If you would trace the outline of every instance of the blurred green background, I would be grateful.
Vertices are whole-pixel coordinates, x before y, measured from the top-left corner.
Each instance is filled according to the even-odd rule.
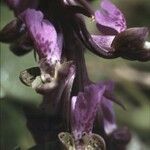
[[[121,59],[111,60],[106,60],[98,57],[87,51],[85,55],[89,74],[91,79],[94,81],[98,81],[106,79],[111,79],[115,81],[116,85],[115,95],[119,99],[124,103],[127,109],[126,112],[119,107],[115,105],[117,120],[120,126],[124,125],[128,126],[131,130],[133,134],[133,138],[128,148],[130,150],[146,150],[150,149],[150,62],[141,63],[136,61],[132,62]],[[19,80],[19,75],[20,71],[33,66],[36,66],[36,62],[34,60],[32,52],[22,57],[17,57],[9,51],[9,46],[5,44],[0,44],[1,77],[0,75],[1,82],[0,85],[1,86],[0,95],[1,99],[0,103],[1,117],[0,136],[1,142],[1,150],[11,150],[18,145],[24,150],[34,145],[34,142],[31,136],[26,127],[26,121],[22,109],[22,105],[38,105],[41,100],[41,96],[37,94],[31,89],[23,85]],[[114,0],[124,13],[127,19],[128,27],[139,26],[150,26],[150,0]],[[6,7],[2,1],[0,3],[0,30],[10,21],[14,18],[13,13]],[[95,32],[96,30],[92,22],[87,21],[88,27],[91,32]],[[93,1],[93,7],[98,8],[98,0]]]

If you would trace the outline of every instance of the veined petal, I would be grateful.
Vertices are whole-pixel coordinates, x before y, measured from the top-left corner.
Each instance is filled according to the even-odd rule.
[[[93,84],[89,86],[87,86],[84,90],[84,92],[79,92],[78,96],[72,98],[72,132],[74,136],[75,139],[79,139],[83,136],[82,135],[84,132],[89,133],[92,131],[93,125],[97,111],[98,107],[98,105],[100,101],[101,100],[105,90],[105,87],[100,87],[97,85]]]
[[[57,33],[53,25],[47,20],[43,19],[44,17],[42,13],[42,12],[34,10],[35,9],[27,9],[27,10],[23,12],[20,16],[20,17],[22,20],[26,25],[28,31],[34,43],[34,45],[36,49],[40,59],[42,58],[46,58],[47,60],[51,60],[51,62],[59,61],[60,59],[61,53],[61,49],[62,37],[57,38]]]
[[[5,0],[10,9],[12,9],[15,13],[16,15],[24,11],[25,9],[30,8],[36,8],[38,4],[38,0]]]
[[[116,36],[99,35],[92,35],[93,40],[97,45],[97,46],[101,47],[108,48],[108,49],[112,47],[111,46],[112,42],[115,37]]]
[[[120,32],[125,30],[126,28],[126,21],[123,14],[122,13],[115,5],[108,0],[102,0],[100,7],[101,9],[96,11],[95,13],[95,17],[97,24],[99,30],[104,34],[111,35],[115,35]]]

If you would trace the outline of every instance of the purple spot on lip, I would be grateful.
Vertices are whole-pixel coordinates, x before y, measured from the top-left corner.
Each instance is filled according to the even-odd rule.
[[[113,13],[117,16],[121,15],[120,11],[117,11],[117,10]]]

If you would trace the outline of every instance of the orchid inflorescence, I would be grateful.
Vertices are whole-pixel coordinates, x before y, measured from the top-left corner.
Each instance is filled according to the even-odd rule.
[[[37,144],[55,141],[59,141],[60,149],[77,150],[124,150],[130,140],[131,136],[127,127],[119,128],[116,123],[113,107],[113,102],[124,108],[124,106],[120,101],[116,100],[113,94],[114,84],[112,81],[105,81],[97,83],[92,82],[88,77],[87,70],[84,58],[84,49],[86,48],[102,58],[111,59],[121,57],[129,60],[150,61],[150,43],[146,40],[150,31],[149,27],[143,27],[127,28],[125,17],[119,9],[109,0],[101,0],[99,9],[95,11],[92,8],[89,1],[83,0],[31,0],[5,0],[10,9],[13,10],[16,18],[6,25],[0,32],[0,42],[10,43],[10,50],[16,55],[21,56],[29,52],[33,49],[38,57],[38,67],[29,68],[20,73],[20,80],[26,85],[32,87],[35,91],[43,96],[42,105],[34,110],[30,109],[25,109],[27,121],[27,126],[34,138]],[[96,26],[100,33],[97,35],[91,35],[88,30],[84,21],[83,15],[90,18]]]

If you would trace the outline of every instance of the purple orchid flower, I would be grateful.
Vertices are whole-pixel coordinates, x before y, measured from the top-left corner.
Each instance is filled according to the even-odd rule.
[[[90,134],[92,131],[93,125],[97,112],[100,111],[103,119],[102,120],[100,119],[102,122],[100,124],[103,122],[103,124],[105,132],[107,135],[111,133],[117,128],[115,120],[115,115],[114,113],[112,104],[114,100],[107,98],[107,96],[105,93],[109,94],[110,95],[112,94],[114,86],[112,82],[108,81],[110,82],[101,82],[97,84],[93,84],[86,87],[84,91],[85,92],[80,92],[77,97],[73,97],[72,100],[73,120],[72,124],[73,128],[73,133],[76,139],[77,137],[77,139],[81,138],[83,133],[85,132]]]
[[[59,134],[59,138],[64,145],[68,150],[71,149],[76,149],[80,150],[89,148],[94,149],[99,149],[106,150],[105,143],[102,137],[96,134],[92,133],[93,127],[94,122],[97,114],[98,109],[104,93],[105,91],[105,86],[100,86],[96,84],[92,84],[88,86],[87,85],[84,89],[84,92],[79,92],[77,96],[72,97],[71,104],[71,125],[72,135],[66,132],[62,132]]]
[[[105,49],[106,52],[111,53],[111,52],[115,54],[117,56],[115,57],[120,56],[127,59],[134,60],[145,61],[150,60],[150,44],[147,44],[146,38],[148,37],[150,31],[149,28],[145,27],[131,28],[127,29],[126,25],[126,21],[123,14],[122,13],[117,7],[108,0],[102,0],[101,5],[101,9],[96,11],[95,14],[95,18],[99,31],[103,34],[101,35],[92,35],[92,37],[94,41],[97,45],[99,47]]]
[[[53,62],[60,61],[62,46],[62,35],[57,33],[54,26],[47,20],[45,20],[43,15],[42,12],[34,10],[35,9],[27,9],[27,10],[20,14],[20,18],[25,24],[28,32],[30,36],[33,41],[34,45],[39,57],[39,59],[46,59],[49,61]]]
[[[72,132],[76,140],[81,138],[83,133],[85,132],[89,134],[92,133],[93,126],[94,122],[97,112],[101,112],[103,117],[101,118],[103,118],[101,123],[103,124],[104,128],[106,134],[110,134],[117,128],[114,115],[115,116],[112,105],[113,101],[112,99],[108,99],[105,95],[105,93],[112,95],[113,90],[114,86],[112,82],[108,81],[106,82],[102,82],[98,84],[92,84],[86,87],[85,86],[84,92],[79,92],[78,96],[74,96],[72,99]]]
[[[98,87],[97,85],[91,84],[93,85],[87,86],[84,90],[84,92],[79,92],[78,96],[72,98],[72,132],[74,136],[75,139],[80,139],[85,131],[87,133],[89,134],[92,133],[93,124],[95,119],[99,104],[102,99],[105,89],[105,87]]]
[[[97,84],[92,84],[85,87],[84,92],[79,92],[77,96],[72,97],[71,105],[71,114],[72,112],[71,119],[71,123],[72,133],[75,140],[75,145],[76,143],[79,147],[83,144],[82,143],[80,143],[81,138],[85,143],[85,137],[92,137],[93,133],[93,126],[97,115],[99,122],[99,126],[103,126],[104,131],[105,135],[109,137],[106,141],[111,143],[111,147],[109,148],[113,148],[112,141],[113,141],[116,145],[118,141],[122,141],[123,145],[121,145],[123,149],[124,146],[130,141],[131,136],[127,128],[122,128],[122,131],[119,127],[118,129],[115,118],[115,114],[113,108],[113,102],[114,100],[107,97],[108,93],[110,94],[108,95],[112,95],[114,89],[114,85],[113,82],[109,81],[104,81],[106,82],[101,82]],[[121,135],[123,136],[119,136],[119,132]],[[118,150],[122,150],[120,149],[118,148]],[[125,132],[120,132],[123,131]],[[104,144],[101,140],[102,143]]]
[[[68,84],[72,84],[72,82],[71,78],[75,79],[74,78],[75,74],[75,67],[72,61],[65,62],[61,62],[61,57],[63,41],[63,38],[61,33],[57,33],[54,26],[47,20],[43,19],[43,14],[39,11],[37,11],[33,9],[28,9],[21,13],[19,17],[25,23],[27,31],[31,38],[34,44],[34,47],[39,57],[39,65],[41,72],[40,79],[42,83],[38,81],[39,79],[33,81],[31,85],[37,92],[43,95],[44,95],[44,103],[42,103],[41,107],[43,108],[44,106],[45,111],[49,112],[56,113],[62,94]]]

